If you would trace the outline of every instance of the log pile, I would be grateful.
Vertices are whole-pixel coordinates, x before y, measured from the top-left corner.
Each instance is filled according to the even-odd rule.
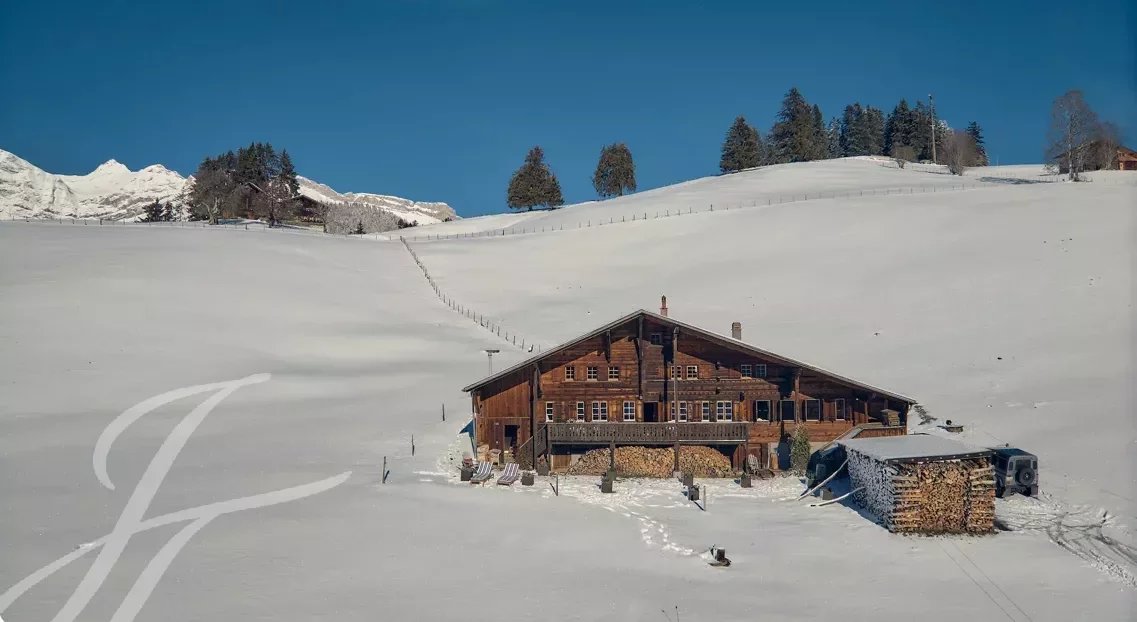
[[[618,475],[625,477],[667,478],[672,476],[674,465],[674,450],[670,448],[651,448],[639,446],[622,446],[615,449],[615,464]],[[679,459],[680,470],[685,473],[693,473],[695,477],[705,478],[712,477],[733,477],[735,473],[729,458],[713,448],[700,446],[681,446]],[[608,470],[610,459],[608,448],[587,451],[578,462],[569,467],[566,473],[574,475],[602,475]]]
[[[864,486],[853,498],[879,517],[887,528],[894,532],[930,534],[956,533],[971,534],[991,533],[994,526],[994,475],[988,459],[972,459],[913,461],[888,464],[858,452],[849,450],[849,472],[854,488]]]

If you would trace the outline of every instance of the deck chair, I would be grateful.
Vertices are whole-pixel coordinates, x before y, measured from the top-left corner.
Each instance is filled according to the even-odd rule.
[[[491,462],[479,462],[477,469],[470,480],[471,484],[483,483],[492,478],[493,472],[493,466]]]
[[[502,476],[497,480],[497,484],[510,486],[519,479],[520,468],[518,463],[509,463],[506,467]]]
[[[748,455],[746,459],[746,463],[747,469],[750,474],[757,474],[762,468],[760,464],[757,456],[752,455]]]

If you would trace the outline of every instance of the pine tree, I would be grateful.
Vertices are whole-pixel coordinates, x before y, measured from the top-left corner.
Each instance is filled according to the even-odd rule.
[[[884,133],[884,116],[882,110],[868,105],[863,116],[864,129],[863,132],[866,140],[865,147],[868,155],[880,155],[884,153],[883,149]]]
[[[759,166],[762,161],[761,143],[757,130],[748,124],[743,116],[738,116],[728,131],[722,147],[720,162],[720,170],[724,173],[730,173]]]
[[[157,198],[154,202],[145,207],[145,216],[139,221],[144,222],[160,222],[164,220],[163,213],[163,206]]]
[[[299,192],[299,184],[297,179],[297,175],[289,154],[285,148],[281,152],[279,160],[279,172],[278,177],[286,184],[290,191],[291,195],[296,196]]]
[[[912,120],[912,145],[916,152],[918,160],[933,161],[932,144],[932,113],[930,107],[922,101],[918,101],[913,109]]]
[[[829,158],[828,134],[820,107],[816,103],[813,107],[812,140],[812,159],[817,160]]]
[[[832,117],[826,130],[827,150],[827,158],[838,158],[842,157],[840,121],[837,117]]]
[[[507,191],[507,203],[510,208],[531,210],[539,206],[555,207],[563,204],[563,198],[558,180],[544,161],[544,153],[540,146],[535,146],[528,153],[523,164],[511,177]]]
[[[805,425],[799,425],[795,429],[792,438],[790,452],[790,457],[791,467],[794,473],[798,475],[803,475],[806,471],[811,453],[812,453],[808,431]]]
[[[966,132],[971,138],[974,144],[975,152],[975,157],[974,166],[987,166],[989,163],[981,128],[977,122],[971,121],[966,128]]]
[[[845,106],[840,125],[839,141],[841,153],[844,157],[863,155],[863,138],[857,135],[862,126],[861,119],[863,115],[863,110],[859,102]]]
[[[909,107],[906,99],[901,99],[888,116],[885,123],[883,151],[889,155],[895,155],[894,150],[899,147],[906,145],[915,147],[914,142],[915,125],[913,112]]]
[[[176,213],[174,205],[170,202],[168,202],[163,206],[162,213],[162,220],[168,222],[176,220]]]
[[[603,198],[622,195],[636,190],[635,171],[634,163],[629,148],[623,143],[617,143],[602,148],[599,160],[593,178],[593,184],[599,196]]]
[[[814,111],[797,88],[793,87],[786,94],[772,131],[772,148],[777,162],[796,162],[812,160],[818,152],[816,145],[816,132],[814,122]]]
[[[353,233],[357,235],[361,235],[365,234],[365,232],[362,220],[360,220],[357,225]]]

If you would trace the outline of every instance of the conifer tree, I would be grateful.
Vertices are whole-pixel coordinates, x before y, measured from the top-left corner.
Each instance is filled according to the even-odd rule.
[[[987,166],[989,163],[981,128],[977,122],[971,121],[966,128],[966,132],[971,138],[974,144],[975,156],[973,166]]]
[[[837,158],[842,157],[840,122],[835,116],[831,120],[826,130],[827,154],[827,158]]]
[[[278,178],[286,184],[293,196],[297,195],[299,191],[299,185],[296,172],[288,152],[285,148],[281,152],[279,160],[279,171]]]
[[[865,148],[868,155],[880,155],[884,153],[883,149],[884,131],[884,116],[882,110],[868,105],[863,116],[864,129],[863,131],[866,141]]]
[[[826,128],[821,110],[819,106],[814,103],[812,111],[813,112],[812,127],[812,140],[811,159],[816,160],[825,159],[829,157],[828,137]]]
[[[362,220],[359,220],[357,225],[352,234],[361,235],[365,234],[364,226]]]
[[[615,196],[621,196],[627,192],[632,192],[636,191],[635,170],[634,163],[629,148],[623,143],[616,143],[602,148],[599,160],[593,178],[593,184],[599,196],[605,198]]]
[[[896,148],[907,145],[915,147],[914,140],[915,127],[913,111],[909,107],[906,99],[901,99],[888,116],[885,123],[883,150],[887,155],[893,155]]]
[[[531,210],[539,206],[555,207],[564,204],[558,180],[544,161],[544,153],[540,146],[535,146],[528,153],[522,166],[512,175],[507,190],[507,203],[510,208]]]
[[[790,457],[791,467],[794,473],[798,475],[804,474],[808,466],[809,459],[812,452],[810,442],[808,431],[805,425],[799,424],[795,429],[792,438],[790,452]]]
[[[786,94],[771,133],[775,160],[779,162],[798,162],[813,159],[816,154],[816,134],[813,109],[797,88],[793,87]]]
[[[139,221],[144,222],[160,222],[164,220],[164,209],[160,201],[156,199],[153,203],[149,204],[145,207],[145,216]]]
[[[839,141],[842,156],[846,157],[860,155],[864,155],[864,140],[860,133],[862,126],[861,118],[863,114],[863,109],[859,103],[855,103],[846,106],[841,119]]]
[[[757,130],[748,124],[743,116],[737,116],[729,130],[723,143],[720,161],[720,170],[725,174],[759,166],[762,161],[761,144]]]

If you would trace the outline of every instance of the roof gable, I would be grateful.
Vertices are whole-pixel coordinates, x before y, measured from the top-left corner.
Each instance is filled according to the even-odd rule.
[[[640,309],[591,331],[480,380],[463,388],[464,393],[476,390],[536,363],[543,361],[575,345],[642,317],[677,328],[686,333],[696,335],[724,347],[739,350],[779,362],[788,366],[798,367],[818,373],[849,385],[880,394],[910,404],[917,403],[914,399],[854,380],[812,365],[767,351],[738,340],[642,309]]]

